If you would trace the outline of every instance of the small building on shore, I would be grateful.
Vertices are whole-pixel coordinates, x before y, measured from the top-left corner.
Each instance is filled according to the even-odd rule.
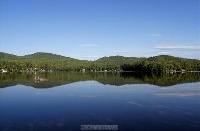
[[[4,73],[9,72],[5,69],[1,69],[1,72]]]

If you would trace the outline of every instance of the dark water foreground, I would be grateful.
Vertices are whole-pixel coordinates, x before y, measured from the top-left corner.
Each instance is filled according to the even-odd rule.
[[[118,130],[123,131],[129,130],[132,131],[147,131],[151,130],[156,131],[170,130],[191,131],[196,131],[200,130],[200,74],[196,73],[174,74],[162,74],[162,75],[134,73],[92,73],[88,74],[76,73],[44,73],[42,74],[0,74],[0,131],[66,131],[81,130],[81,125],[118,125]]]

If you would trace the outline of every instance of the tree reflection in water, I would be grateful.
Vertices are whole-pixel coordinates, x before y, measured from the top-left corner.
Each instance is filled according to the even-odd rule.
[[[68,84],[81,81],[91,81],[91,80],[99,82],[99,83],[112,85],[119,86],[127,84],[151,84],[159,86],[172,86],[178,84],[184,83],[199,82],[200,80],[200,73],[186,73],[164,74],[154,74],[150,73],[130,72],[126,72],[116,73],[118,72],[113,73],[109,72],[89,73],[67,72],[56,72],[52,73],[40,73],[34,74],[14,73],[10,74],[6,73],[0,75],[0,88],[3,88],[16,85],[18,84],[35,87],[36,88],[49,88],[66,84]]]

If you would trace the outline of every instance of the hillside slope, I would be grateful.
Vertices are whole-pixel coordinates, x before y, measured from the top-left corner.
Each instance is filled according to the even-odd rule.
[[[180,69],[195,70],[199,71],[200,69],[200,60],[192,59],[181,58],[172,56],[164,55],[157,56],[146,58],[127,57],[121,56],[116,56],[104,57],[94,61],[82,60],[80,60],[55,54],[50,53],[38,52],[33,54],[22,56],[18,56],[11,54],[0,52],[0,69],[6,69],[12,71],[23,71],[31,69],[36,68],[44,70],[49,70],[70,71],[79,71],[83,69],[85,69],[91,71],[95,71],[110,70],[108,71],[120,70],[122,69],[126,71],[127,69],[132,71],[133,70],[157,70],[161,71],[165,68],[174,69]]]

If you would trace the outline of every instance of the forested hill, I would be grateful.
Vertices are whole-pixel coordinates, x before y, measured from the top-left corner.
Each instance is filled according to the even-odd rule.
[[[121,56],[116,56],[104,57],[94,61],[82,60],[80,60],[55,54],[50,53],[46,53],[40,52],[28,55],[22,56],[18,56],[11,54],[0,52],[0,69],[4,69],[8,71],[19,71],[21,72],[26,71],[30,71],[35,69],[45,71],[55,70],[62,71],[79,71],[83,69],[87,71],[117,71],[121,70],[128,71],[154,71],[161,72],[165,70],[163,69],[174,70],[185,70],[192,71],[190,70],[200,71],[200,60],[192,59],[181,58],[172,56],[164,55],[157,56],[146,58],[127,57]]]
[[[200,61],[200,60],[194,59],[190,59],[177,57],[168,55],[160,55],[158,56],[150,57],[149,56],[148,61],[162,61],[160,62],[167,61],[196,61],[196,62]]]
[[[146,59],[144,59],[136,63],[132,64],[124,64],[120,67],[124,70],[127,71],[136,71],[151,72],[174,72],[181,71],[179,72],[188,71],[200,71],[200,60],[194,59],[181,58],[167,55],[160,55],[158,56],[150,57]]]
[[[18,57],[15,55],[2,52],[0,52],[0,59],[5,59],[3,58],[8,59],[16,59]]]
[[[139,61],[147,59],[148,58],[143,58],[131,57],[117,56],[112,56],[108,57],[104,57],[97,60],[94,62],[101,64],[121,64],[119,65],[126,63],[130,63],[131,64],[132,63],[139,62]]]
[[[63,59],[77,60],[72,58],[59,55],[50,53],[38,52],[36,53],[23,56],[17,56],[15,55],[2,52],[0,52],[0,58],[7,59],[18,59],[18,60],[22,59],[26,59],[33,60],[31,59],[36,60],[42,60],[40,59],[45,60],[43,59],[52,60],[62,59],[65,60]]]
[[[67,60],[65,59],[72,60],[77,60],[69,57],[65,57],[60,55],[49,53],[37,52],[39,53],[36,53],[29,55],[22,56],[21,58],[26,59],[35,59],[33,60],[39,59],[43,59],[56,60],[60,59]]]

